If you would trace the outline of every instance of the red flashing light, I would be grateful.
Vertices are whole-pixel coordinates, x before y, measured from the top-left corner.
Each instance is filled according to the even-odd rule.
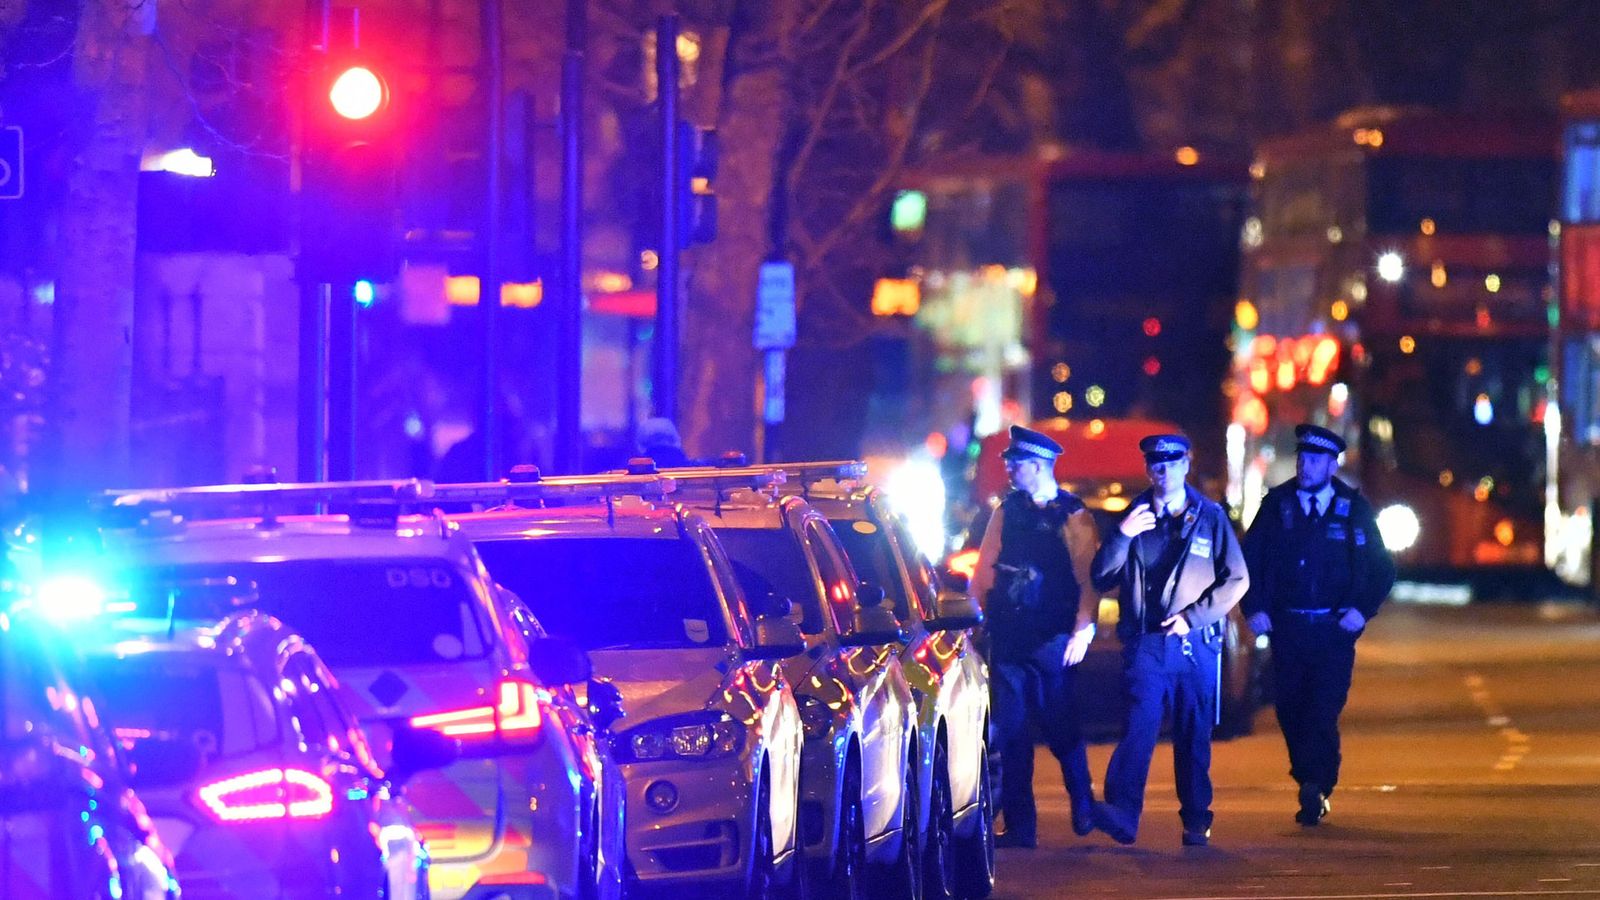
[[[549,700],[542,690],[526,682],[508,679],[499,684],[499,701],[495,706],[483,705],[413,717],[409,722],[413,727],[436,730],[448,737],[469,738],[497,735],[503,738],[536,738],[542,730],[544,715],[541,705]]]
[[[1156,357],[1152,356],[1145,359],[1142,367],[1145,374],[1152,377],[1156,376],[1161,370],[1161,363]]]
[[[361,65],[352,65],[340,72],[332,82],[329,92],[329,100],[334,110],[343,118],[355,121],[368,119],[380,111],[387,104],[387,89],[381,77],[371,68]]]
[[[1144,320],[1142,324],[1144,334],[1150,337],[1155,337],[1159,335],[1162,327],[1159,318],[1153,317],[1149,317]]]
[[[323,778],[304,770],[272,768],[223,779],[201,787],[197,792],[201,805],[219,822],[246,822],[273,819],[321,819],[332,812],[332,788]]]

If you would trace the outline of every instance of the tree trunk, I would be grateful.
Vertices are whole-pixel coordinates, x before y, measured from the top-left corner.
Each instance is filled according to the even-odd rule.
[[[117,485],[128,477],[132,322],[135,279],[136,211],[139,166],[146,130],[144,89],[149,40],[143,17],[151,13],[144,6],[117,0],[86,0],[81,12],[74,62],[85,127],[69,180],[66,204],[61,217],[62,265],[54,303],[52,391],[48,426],[51,451],[45,457],[47,491],[80,491]]]
[[[691,255],[682,358],[688,363],[680,377],[681,432],[689,453],[704,456],[731,449],[754,450],[755,390],[758,355],[752,347],[753,311],[760,266],[772,252],[771,211],[782,112],[787,106],[783,70],[772,57],[782,29],[788,27],[790,4],[784,0],[758,0],[744,4],[729,37],[717,117],[722,157],[715,183],[718,196],[719,227],[715,245]]]

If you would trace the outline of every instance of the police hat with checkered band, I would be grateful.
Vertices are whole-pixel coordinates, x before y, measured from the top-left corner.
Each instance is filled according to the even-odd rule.
[[[1009,431],[1010,445],[1000,454],[1006,460],[1017,460],[1034,458],[1052,462],[1063,452],[1062,446],[1047,435],[1022,426],[1013,425]]]
[[[1152,464],[1171,461],[1182,458],[1189,452],[1191,444],[1188,438],[1178,434],[1156,434],[1147,436],[1140,441],[1139,446],[1147,464]]]
[[[1336,456],[1344,452],[1346,448],[1346,441],[1336,433],[1326,428],[1310,424],[1301,424],[1296,426],[1295,431],[1297,452],[1318,452]]]

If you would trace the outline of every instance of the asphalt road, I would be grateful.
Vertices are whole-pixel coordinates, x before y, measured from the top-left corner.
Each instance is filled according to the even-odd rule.
[[[1250,898],[1534,897],[1600,894],[1600,618],[1582,605],[1527,603],[1446,608],[1390,604],[1359,643],[1355,684],[1344,718],[1344,767],[1329,819],[1310,830],[1294,823],[1295,786],[1287,774],[1287,755],[1271,709],[1259,713],[1254,734],[1214,746],[1215,820],[1210,848],[1182,848],[1169,746],[1156,750],[1139,841],[1124,848],[1098,832],[1082,839],[1072,835],[1058,767],[1041,746],[1035,785],[1041,812],[1040,848],[1000,851],[998,897]],[[1090,764],[1099,790],[1112,745],[1090,747]]]

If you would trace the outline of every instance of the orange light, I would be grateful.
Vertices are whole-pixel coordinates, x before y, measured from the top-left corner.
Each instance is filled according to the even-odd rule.
[[[935,458],[942,458],[948,453],[948,440],[944,434],[940,432],[934,431],[929,434],[925,440],[925,445],[931,455]]]
[[[876,316],[915,315],[920,308],[920,283],[914,279],[879,278],[875,283],[871,302],[872,313]]]
[[[1107,427],[1105,421],[1097,418],[1090,421],[1087,429],[1089,437],[1094,438],[1103,437]]]
[[[1495,524],[1493,531],[1496,540],[1502,547],[1510,547],[1515,539],[1515,530],[1514,525],[1510,519],[1502,519]]]
[[[1262,436],[1267,429],[1269,421],[1269,413],[1263,400],[1257,394],[1245,393],[1234,406],[1233,420],[1243,426],[1251,435]]]
[[[1332,337],[1324,336],[1316,341],[1307,370],[1307,380],[1314,385],[1322,385],[1337,366],[1339,347],[1338,341]]]
[[[1187,166],[1194,166],[1199,162],[1200,156],[1197,150],[1191,146],[1184,146],[1179,148],[1175,151],[1174,158],[1180,165]]]
[[[383,82],[371,69],[360,65],[349,67],[339,74],[330,88],[329,99],[335,111],[342,117],[352,120],[361,120],[369,118],[378,112],[385,104],[387,92]]]
[[[445,284],[445,294],[448,304],[458,306],[477,306],[480,298],[481,286],[479,278],[471,275],[447,276]],[[536,308],[542,301],[542,280],[526,283],[501,283],[501,307]]]
[[[1349,305],[1347,301],[1340,299],[1334,301],[1330,308],[1331,317],[1336,321],[1347,321],[1349,314]]]
[[[1409,335],[1404,335],[1399,340],[1399,348],[1403,354],[1412,354],[1416,348],[1416,343],[1415,338]]]
[[[1276,374],[1276,387],[1283,392],[1294,388],[1296,381],[1295,366],[1292,360],[1285,358],[1278,363]]]
[[[950,572],[963,575],[970,579],[975,573],[979,555],[979,549],[968,549],[955,554],[948,559],[946,567]]]
[[[1262,359],[1256,359],[1251,363],[1249,377],[1251,388],[1258,394],[1265,394],[1271,387],[1271,374],[1266,361]]]
[[[1419,228],[1422,235],[1429,236],[1435,235],[1436,230],[1436,222],[1431,218],[1424,218],[1420,221]]]
[[[1240,299],[1235,305],[1235,320],[1241,330],[1252,331],[1259,325],[1259,312],[1253,303],[1247,299]],[[1262,340],[1259,336],[1256,340]]]

